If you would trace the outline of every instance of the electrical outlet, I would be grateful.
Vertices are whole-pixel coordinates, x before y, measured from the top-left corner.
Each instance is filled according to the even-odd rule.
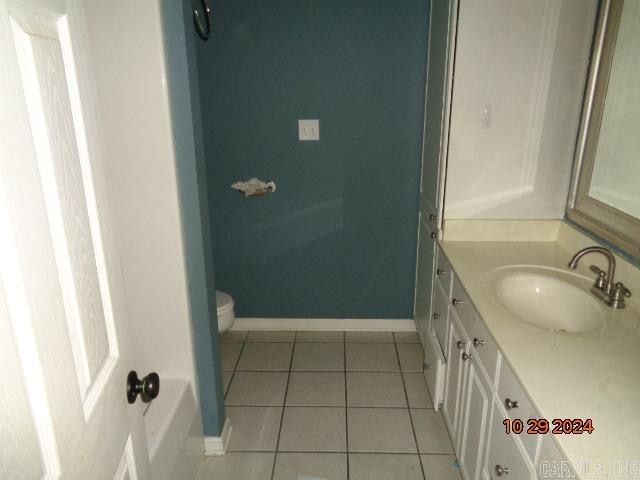
[[[299,140],[302,141],[319,140],[319,119],[298,119],[299,136]]]

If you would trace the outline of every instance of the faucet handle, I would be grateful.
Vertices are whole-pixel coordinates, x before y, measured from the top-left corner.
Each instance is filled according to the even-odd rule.
[[[627,298],[632,296],[631,292],[623,283],[619,282],[618,281],[615,285],[614,289],[613,296],[618,298],[621,299],[625,297],[627,297]]]
[[[602,290],[606,287],[608,280],[606,274],[607,273],[595,265],[591,265],[589,268],[590,270],[598,275],[595,285],[598,289]]]
[[[610,305],[614,308],[618,309],[625,308],[625,299],[632,296],[631,292],[622,282],[617,282],[614,287],[610,299]]]

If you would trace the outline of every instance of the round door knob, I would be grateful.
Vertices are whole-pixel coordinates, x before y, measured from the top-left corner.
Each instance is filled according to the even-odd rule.
[[[498,476],[507,475],[511,472],[510,471],[509,467],[505,466],[502,466],[498,464],[495,468],[496,473]]]
[[[437,239],[438,234],[436,233],[438,232],[431,232],[430,236],[431,236],[432,239]]]
[[[467,361],[468,359],[473,358],[473,356],[472,354],[468,354],[465,352],[463,352],[462,355],[462,359],[463,361]]]
[[[505,400],[505,405],[507,409],[511,409],[518,408],[519,406],[519,402],[508,398],[506,399]]]
[[[150,373],[141,379],[139,379],[136,371],[130,371],[127,378],[127,399],[129,404],[133,404],[139,395],[144,403],[147,403],[154,399],[158,396],[160,389],[160,379],[158,374],[154,372]]]
[[[429,220],[433,222],[435,222],[437,220],[437,216],[434,214],[430,214],[429,216]]]
[[[438,319],[440,318],[440,314],[438,313],[433,313],[433,319]]]
[[[463,302],[462,300],[455,298],[453,298],[451,303],[455,306],[458,305],[462,304]]]
[[[463,349],[465,346],[465,342],[463,341],[457,341],[456,345],[458,349]]]
[[[436,271],[436,272],[438,276],[442,275],[447,272],[446,271],[442,269],[438,268]]]
[[[474,338],[473,341],[473,345],[476,347],[485,345],[485,340],[481,340],[477,338]]]

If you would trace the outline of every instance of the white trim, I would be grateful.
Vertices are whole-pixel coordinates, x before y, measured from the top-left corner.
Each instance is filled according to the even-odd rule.
[[[204,456],[220,456],[225,454],[227,446],[228,446],[232,430],[232,426],[228,418],[225,421],[221,435],[219,437],[209,436],[204,436]]]
[[[308,318],[237,318],[231,330],[289,330],[312,331],[399,331],[405,332],[416,331],[415,325],[413,319],[330,319]]]

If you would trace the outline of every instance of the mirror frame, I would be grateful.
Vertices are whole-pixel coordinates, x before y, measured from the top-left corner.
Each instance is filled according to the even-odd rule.
[[[599,9],[591,59],[584,97],[580,124],[574,158],[574,166],[566,214],[568,219],[636,258],[640,258],[640,219],[634,217],[595,199],[588,195],[590,186],[609,79],[624,0],[602,0]]]

